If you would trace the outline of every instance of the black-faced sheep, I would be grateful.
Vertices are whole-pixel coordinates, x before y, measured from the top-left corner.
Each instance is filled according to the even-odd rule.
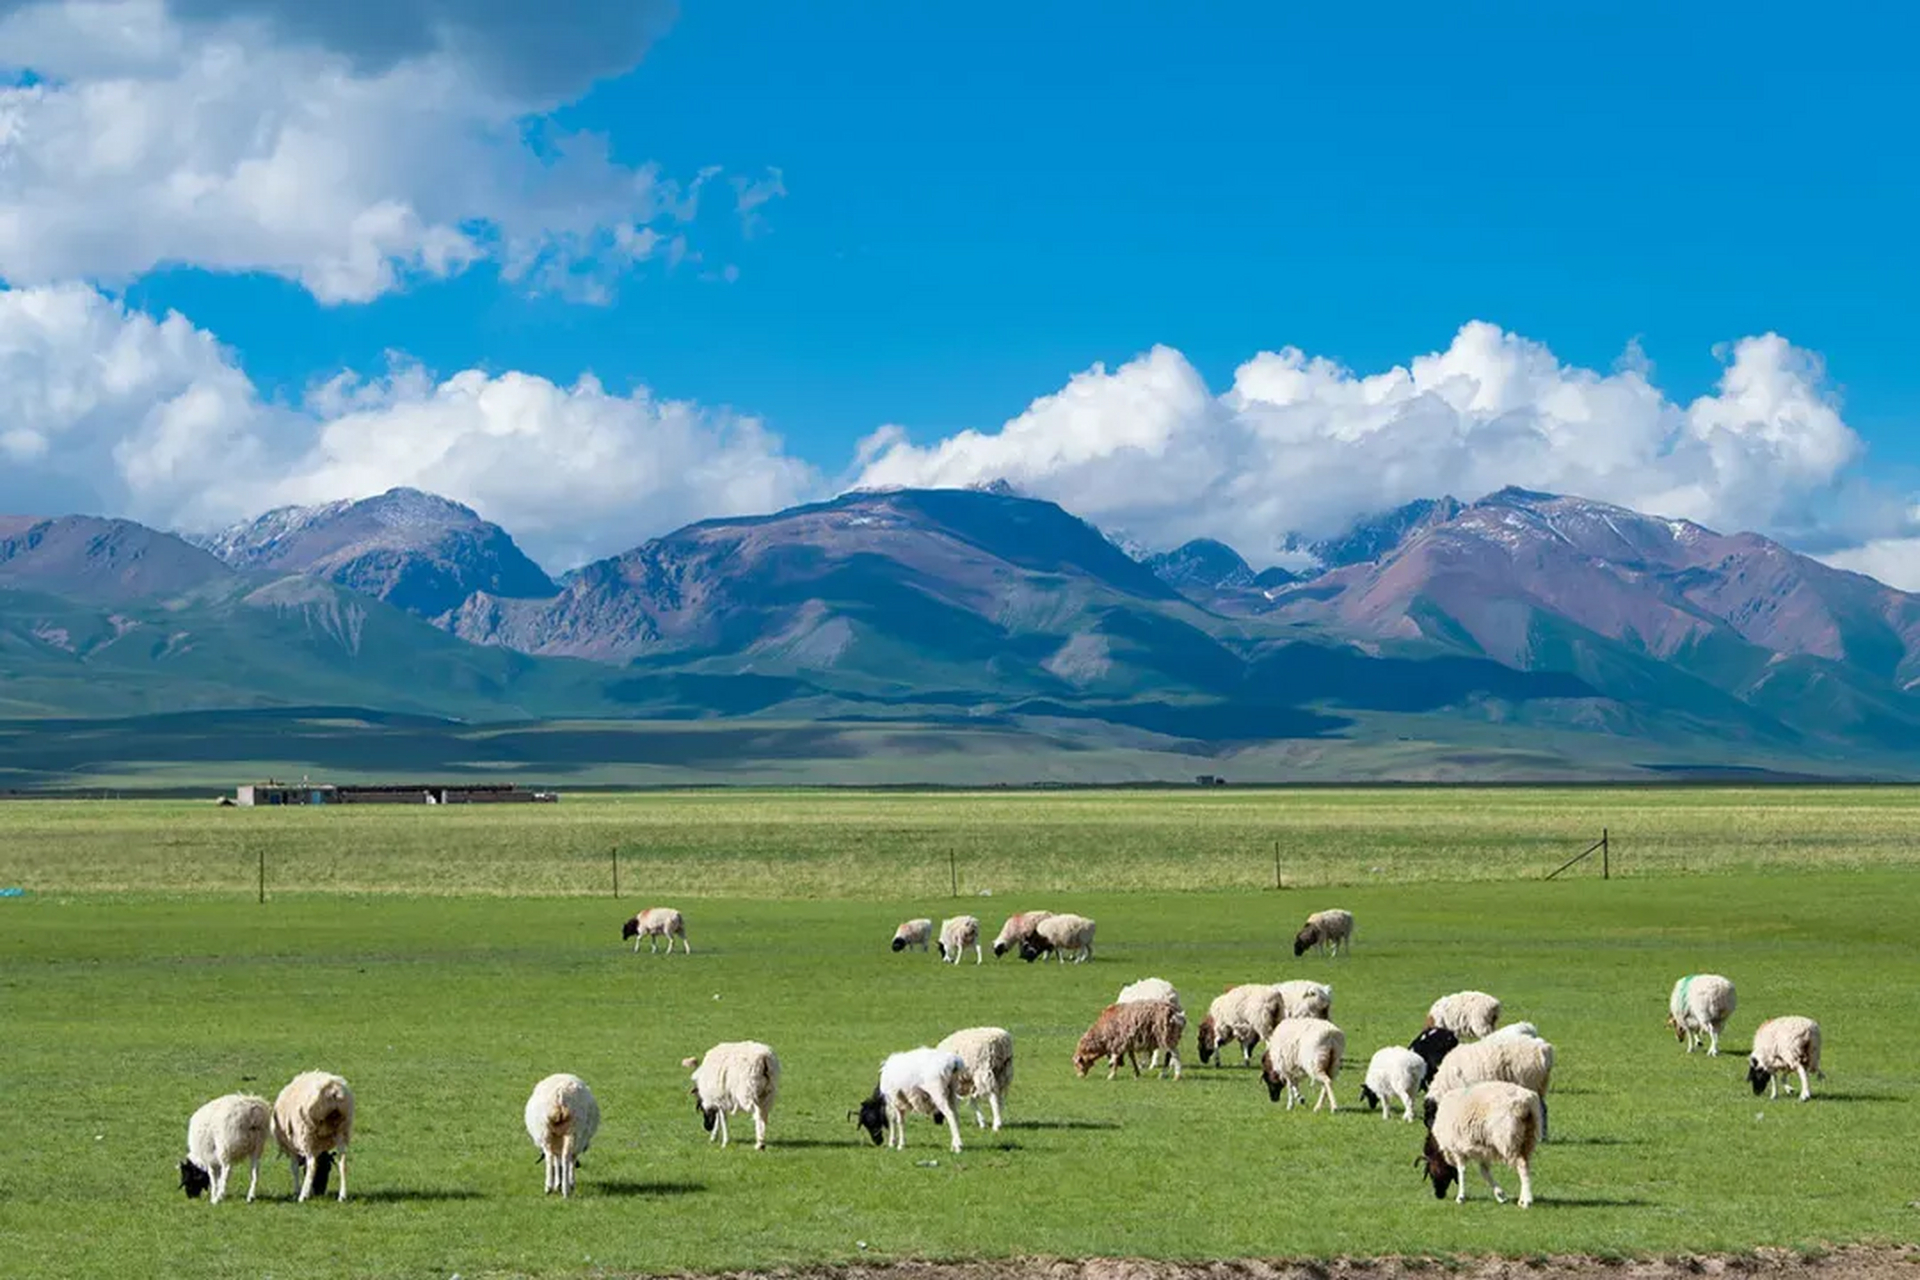
[[[1331,909],[1311,914],[1294,939],[1293,948],[1296,958],[1304,955],[1306,951],[1317,946],[1323,955],[1338,954],[1343,944],[1350,954],[1354,920],[1351,912],[1339,909]]]
[[[897,953],[913,947],[923,952],[927,951],[932,938],[933,926],[932,920],[927,918],[917,918],[903,923],[898,926],[891,942],[891,950]]]
[[[1232,986],[1212,1001],[1197,1030],[1198,1051],[1201,1062],[1206,1064],[1219,1052],[1223,1066],[1225,1045],[1238,1041],[1243,1051],[1243,1065],[1251,1062],[1251,1048],[1268,1037],[1284,1015],[1284,999],[1276,985],[1255,983]]]
[[[954,1108],[967,1067],[959,1055],[949,1051],[923,1047],[890,1055],[882,1065],[879,1085],[851,1116],[865,1129],[875,1146],[885,1144],[904,1150],[906,1115],[915,1111],[930,1115],[936,1123],[945,1122],[950,1130],[952,1152],[959,1153],[963,1147]]]
[[[1370,1060],[1360,1096],[1363,1103],[1369,1109],[1380,1106],[1383,1120],[1390,1119],[1393,1101],[1402,1103],[1405,1122],[1413,1123],[1413,1096],[1420,1091],[1427,1077],[1427,1063],[1416,1050],[1390,1045],[1377,1051]]]
[[[1555,1059],[1554,1046],[1538,1038],[1493,1038],[1461,1046],[1448,1055],[1428,1084],[1429,1096],[1438,1097],[1480,1081],[1497,1080],[1519,1085],[1539,1096],[1541,1108],[1540,1141],[1548,1141],[1548,1112],[1545,1097],[1549,1087]]]
[[[1749,1058],[1748,1079],[1756,1096],[1765,1091],[1770,1099],[1778,1096],[1778,1082],[1781,1077],[1797,1073],[1800,1084],[1799,1099],[1804,1102],[1810,1098],[1808,1077],[1810,1070],[1817,1078],[1825,1079],[1821,1067],[1821,1030],[1817,1022],[1803,1016],[1784,1016],[1765,1021],[1756,1029]]]
[[[1499,1203],[1506,1199],[1488,1166],[1495,1160],[1514,1166],[1522,1183],[1518,1204],[1524,1209],[1532,1204],[1531,1162],[1545,1126],[1539,1097],[1526,1088],[1503,1081],[1484,1081],[1426,1101],[1425,1117],[1428,1130],[1423,1153],[1415,1162],[1431,1182],[1436,1198],[1445,1199],[1448,1188],[1458,1182],[1457,1203],[1466,1200],[1465,1171],[1468,1161],[1476,1163]]]
[[[1724,976],[1713,974],[1685,975],[1677,981],[1670,994],[1668,1026],[1691,1055],[1701,1037],[1709,1040],[1708,1056],[1718,1056],[1720,1033],[1737,1006],[1734,984]]]
[[[1075,964],[1092,958],[1096,924],[1092,919],[1068,913],[1048,916],[1036,925],[1031,935],[1021,945],[1021,957],[1030,963],[1043,955],[1052,954],[1057,960],[1064,961],[1067,953],[1073,953]]]
[[[595,1095],[579,1077],[566,1073],[556,1073],[537,1082],[524,1108],[523,1117],[527,1133],[543,1159],[546,1195],[556,1192],[569,1199],[575,1187],[579,1157],[588,1151],[601,1119]]]
[[[686,940],[683,917],[678,910],[662,907],[651,907],[643,910],[624,923],[622,931],[622,939],[634,939],[634,952],[639,950],[639,940],[644,937],[647,941],[650,954],[657,953],[656,939],[664,937],[666,941],[666,954],[672,955],[674,939],[678,939],[685,954],[690,954],[690,945]]]
[[[1339,1108],[1332,1087],[1339,1070],[1345,1047],[1345,1033],[1332,1023],[1321,1019],[1284,1019],[1272,1030],[1263,1059],[1263,1078],[1272,1101],[1279,1102],[1284,1092],[1289,1110],[1304,1099],[1298,1087],[1298,1080],[1310,1079],[1320,1085],[1313,1110],[1318,1111],[1324,1103],[1334,1112]]]
[[[1130,1062],[1137,1077],[1141,1072],[1136,1052],[1164,1053],[1176,1081],[1182,1073],[1177,1047],[1187,1025],[1184,1012],[1167,1001],[1147,1001],[1108,1005],[1081,1038],[1072,1057],[1076,1074],[1084,1078],[1095,1063],[1105,1057],[1109,1062],[1108,1081],[1113,1079],[1122,1060]]]
[[[339,1169],[339,1201],[347,1199],[347,1149],[350,1143],[355,1102],[346,1081],[338,1076],[316,1070],[299,1074],[278,1094],[273,1107],[271,1130],[278,1148],[289,1157],[299,1201],[325,1192],[329,1175],[337,1158]]]
[[[246,1200],[251,1203],[256,1195],[260,1163],[271,1129],[271,1110],[265,1099],[245,1094],[228,1094],[208,1102],[196,1110],[189,1120],[187,1158],[179,1163],[181,1186],[189,1199],[210,1190],[212,1203],[218,1204],[225,1198],[229,1177],[234,1167],[244,1159],[251,1168]]]
[[[726,1115],[745,1111],[753,1117],[756,1149],[765,1149],[768,1120],[777,1095],[781,1070],[779,1061],[771,1047],[757,1041],[716,1043],[703,1057],[682,1059],[682,1065],[693,1069],[690,1090],[710,1142],[717,1138],[724,1149],[730,1142]]]
[[[1010,950],[1018,951],[1032,936],[1039,923],[1054,913],[1042,910],[1013,914],[1007,918],[992,945],[992,951],[998,958]]]
[[[976,916],[963,915],[945,920],[942,924],[939,937],[942,961],[958,965],[966,948],[971,947],[976,951],[976,965],[982,962],[983,956],[979,938],[980,925]]]

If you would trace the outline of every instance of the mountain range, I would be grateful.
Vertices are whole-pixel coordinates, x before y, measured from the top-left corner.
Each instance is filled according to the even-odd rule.
[[[449,723],[699,721],[806,734],[781,752],[829,751],[846,725],[919,732],[925,781],[995,775],[945,766],[978,735],[1028,743],[1071,776],[1092,780],[1129,750],[1163,761],[1243,759],[1284,777],[1300,760],[1347,761],[1353,776],[1616,776],[1651,770],[1740,767],[1904,777],[1920,759],[1920,599],[1749,534],[1729,535],[1584,499],[1507,489],[1467,504],[1445,496],[1387,512],[1329,540],[1284,543],[1288,567],[1258,568],[1210,539],[1139,557],[1056,505],[996,489],[860,492],[766,516],[703,521],[552,579],[500,528],[458,503],[404,488],[362,501],[278,510],[197,542],[117,519],[0,517],[0,723],[0,783],[9,767],[5,745],[59,723],[176,714],[316,715],[315,707],[438,718]]]

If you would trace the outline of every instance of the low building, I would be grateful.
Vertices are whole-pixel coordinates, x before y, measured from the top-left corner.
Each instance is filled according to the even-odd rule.
[[[241,785],[236,789],[235,804],[245,807],[293,805],[408,804],[425,805],[557,802],[557,792],[529,790],[514,784],[314,784],[306,782],[291,784],[269,781],[265,783]]]

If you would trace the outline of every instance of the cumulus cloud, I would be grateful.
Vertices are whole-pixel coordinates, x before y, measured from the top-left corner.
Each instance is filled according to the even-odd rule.
[[[0,64],[17,72],[0,94],[0,277],[19,287],[79,278],[116,282],[171,264],[285,276],[327,303],[367,301],[416,277],[447,277],[484,258],[527,286],[604,299],[616,275],[651,258],[686,255],[683,227],[697,215],[699,188],[712,171],[681,180],[613,160],[603,137],[559,130],[546,113],[593,77],[629,67],[671,16],[665,5],[558,0],[534,7],[515,0],[362,0],[344,4],[297,4],[289,0],[18,0],[0,11]]]
[[[1920,536],[1873,539],[1859,546],[1840,550],[1820,558],[1835,567],[1867,575],[1904,591],[1920,592]],[[1908,515],[1909,523],[1920,529],[1920,508],[1914,508]]]
[[[266,403],[220,343],[177,314],[157,319],[126,308],[86,286],[0,291],[0,510],[53,514],[73,510],[121,514],[163,526],[205,531],[278,505],[368,496],[396,485],[412,485],[462,501],[508,528],[535,558],[556,569],[622,550],[696,518],[773,510],[817,495],[821,478],[756,420],[653,397],[644,389],[617,395],[588,376],[567,387],[521,373],[459,372],[441,380],[408,365],[372,379],[343,374],[317,387],[297,405]]]
[[[1564,365],[1543,345],[1482,322],[1463,325],[1447,348],[1365,376],[1293,348],[1257,354],[1238,369],[1231,388],[1216,394],[1178,351],[1159,346],[1114,370],[1096,364],[994,432],[969,431],[920,447],[892,427],[862,442],[857,465],[859,485],[965,485],[1004,480],[1149,545],[1170,546],[1199,535],[1222,539],[1256,560],[1272,560],[1285,533],[1335,534],[1359,518],[1417,498],[1449,493],[1468,500],[1509,484],[1597,498],[1723,528],[1761,530],[1792,539],[1823,536],[1876,506],[1838,503],[1863,444],[1844,421],[1818,358],[1772,333],[1731,344],[1716,391],[1683,405],[1662,394],[1633,349],[1608,373]]]

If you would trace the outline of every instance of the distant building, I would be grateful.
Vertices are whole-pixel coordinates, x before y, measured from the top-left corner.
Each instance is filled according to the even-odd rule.
[[[557,802],[558,793],[525,789],[513,784],[345,785],[270,782],[237,786],[234,803],[243,807],[300,805],[395,804],[437,805],[460,804]]]
[[[1219,786],[1226,785],[1227,781],[1225,777],[1211,774],[1203,774],[1196,777],[1195,782],[1201,786]]]

